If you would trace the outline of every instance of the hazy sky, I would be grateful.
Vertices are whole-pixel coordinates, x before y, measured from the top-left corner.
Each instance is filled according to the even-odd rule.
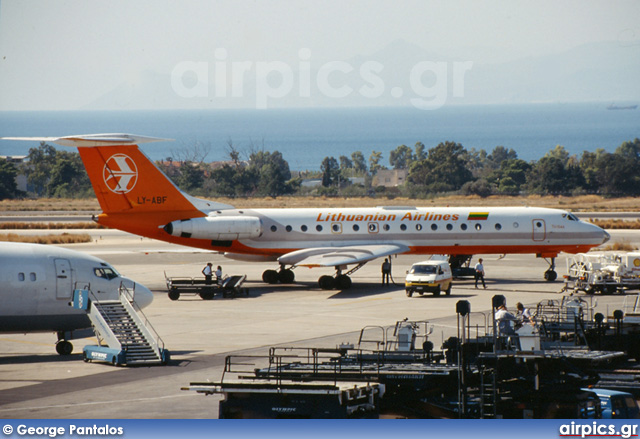
[[[562,51],[588,42],[640,40],[640,1],[547,0],[523,1],[428,0],[406,1],[369,0],[365,1],[324,0],[304,1],[193,0],[189,1],[100,1],[0,0],[0,110],[76,109],[84,106],[123,83],[135,83],[146,70],[169,76],[177,64],[187,61],[213,61],[216,49],[224,48],[233,60],[296,62],[300,49],[309,49],[312,64],[345,60],[355,56],[372,54],[399,38],[442,56],[468,53],[468,48],[480,48],[490,62]]]

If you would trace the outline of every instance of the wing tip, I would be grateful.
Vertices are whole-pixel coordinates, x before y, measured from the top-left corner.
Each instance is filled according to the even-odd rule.
[[[0,137],[0,140],[38,141],[52,142],[62,146],[81,147],[94,147],[103,146],[126,145],[135,145],[143,143],[159,142],[164,141],[171,141],[175,139],[160,138],[133,134],[121,133],[106,133],[102,134],[92,134],[76,135],[60,137]]]

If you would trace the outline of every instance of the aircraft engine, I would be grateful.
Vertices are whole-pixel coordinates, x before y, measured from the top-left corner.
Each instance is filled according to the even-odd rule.
[[[215,217],[202,217],[170,222],[163,228],[169,235],[187,238],[215,240],[231,240],[257,238],[262,234],[261,220],[257,217],[239,216],[219,216]]]

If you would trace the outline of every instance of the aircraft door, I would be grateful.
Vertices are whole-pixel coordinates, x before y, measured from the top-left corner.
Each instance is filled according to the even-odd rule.
[[[533,233],[532,237],[533,241],[544,241],[546,238],[546,225],[544,219],[533,219],[532,221]]]
[[[58,258],[54,260],[56,273],[56,297],[59,299],[70,299],[72,294],[72,275],[70,261],[67,259],[62,259]]]

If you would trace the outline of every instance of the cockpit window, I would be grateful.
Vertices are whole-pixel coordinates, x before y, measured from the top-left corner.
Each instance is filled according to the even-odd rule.
[[[115,270],[109,267],[100,267],[98,268],[94,268],[94,274],[98,277],[110,280],[118,277],[119,275]]]
[[[567,219],[571,221],[579,221],[579,220],[574,214],[570,213],[564,213],[562,216]]]

